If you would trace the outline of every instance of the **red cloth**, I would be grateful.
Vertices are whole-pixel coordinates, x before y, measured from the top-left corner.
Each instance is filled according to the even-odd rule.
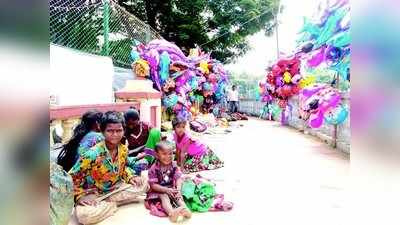
[[[137,148],[146,144],[149,134],[149,132],[151,128],[149,125],[143,122],[139,122],[142,126],[142,132],[140,136],[136,138],[131,135],[138,135],[140,131],[140,126],[137,128],[132,130],[127,128],[125,134],[125,138],[127,139],[128,143],[128,148],[131,150]]]

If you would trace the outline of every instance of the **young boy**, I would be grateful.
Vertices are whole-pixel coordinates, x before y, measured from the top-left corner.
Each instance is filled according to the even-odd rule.
[[[182,216],[186,218],[191,218],[191,213],[186,206],[180,193],[182,182],[181,178],[182,174],[176,163],[173,160],[173,151],[172,147],[169,143],[162,141],[156,145],[155,151],[157,160],[149,170],[149,179],[150,191],[148,192],[146,200],[149,205],[154,204],[161,201],[162,208],[166,213],[172,222],[177,222],[178,217]]]

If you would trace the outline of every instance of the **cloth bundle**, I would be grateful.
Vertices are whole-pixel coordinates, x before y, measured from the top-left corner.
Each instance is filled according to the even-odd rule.
[[[195,178],[191,179],[186,179],[183,184],[181,190],[182,195],[186,205],[191,211],[196,212],[219,211],[230,211],[233,207],[233,203],[224,200],[224,194],[217,194],[215,189],[215,185],[200,176],[196,176]]]

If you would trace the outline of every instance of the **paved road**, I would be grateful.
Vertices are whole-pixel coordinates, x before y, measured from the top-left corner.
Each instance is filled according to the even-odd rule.
[[[349,173],[349,156],[332,149],[315,138],[302,134],[292,128],[280,127],[279,123],[252,119],[248,121],[241,121],[242,127],[232,129],[232,133],[227,134],[207,135],[202,137],[225,162],[225,167],[219,170],[203,172],[203,176],[213,179],[217,186],[217,191],[224,193],[227,199],[235,203],[234,210],[226,213],[214,212],[195,214],[191,220],[183,223],[197,225],[212,224],[243,224],[248,225],[271,224],[298,224],[335,225],[346,224],[346,194],[345,190]],[[143,225],[170,224],[168,220],[150,216],[143,206],[143,204],[122,207],[114,216],[101,223],[101,225],[127,225],[138,224]]]

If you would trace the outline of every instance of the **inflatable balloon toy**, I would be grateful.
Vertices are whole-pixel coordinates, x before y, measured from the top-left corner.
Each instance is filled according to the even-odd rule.
[[[333,125],[337,125],[341,124],[345,121],[348,116],[348,112],[347,108],[342,105],[339,106],[334,108],[327,111],[325,114],[324,118],[326,123]]]
[[[263,102],[271,102],[273,99],[271,95],[267,94],[265,95],[261,98],[262,103]]]
[[[199,67],[198,67],[203,74],[209,74],[209,72],[208,63],[206,61],[202,61],[199,63]]]
[[[304,89],[302,90],[300,98],[301,104],[299,105],[303,106],[299,109],[310,113],[309,119],[308,119],[310,127],[314,128],[318,128],[322,125],[324,120],[324,116],[327,111],[332,109],[338,106],[341,100],[341,97],[337,90],[333,88],[328,85],[316,85],[308,90]]]
[[[133,46],[131,53],[130,51],[130,56],[131,62],[134,62],[140,59],[140,55],[136,48],[134,47]]]
[[[328,45],[339,48],[343,48],[349,45],[350,45],[351,41],[351,36],[349,31],[345,31],[347,32],[341,32],[335,35],[329,39],[326,43]]]
[[[208,80],[210,83],[215,83],[213,84],[217,83],[218,80],[215,74],[211,73],[210,75],[209,73]]]
[[[304,76],[299,82],[299,87],[302,89],[311,85],[314,84],[314,83],[316,79],[316,77],[311,75],[307,75],[309,76]]]
[[[287,71],[283,74],[283,81],[288,84],[289,83],[291,82],[291,78],[292,78],[291,74]]]
[[[308,67],[309,67],[313,68],[318,66],[324,61],[325,57],[325,53],[326,47],[323,47],[313,52],[310,59],[307,62]]]
[[[310,43],[307,43],[301,47],[301,52],[304,53],[308,53],[312,51],[314,46],[313,43],[309,42]]]
[[[160,78],[161,84],[162,86],[169,77],[170,61],[169,54],[165,51],[164,50],[160,56],[160,63],[159,67],[160,71]]]
[[[292,94],[291,86],[289,85],[284,85],[281,89],[281,96],[282,96],[287,98],[291,96]]]
[[[280,87],[282,87],[284,84],[282,77],[276,77],[275,80],[275,86]]]
[[[183,106],[182,104],[178,103],[177,104],[173,106],[173,111],[177,112],[178,111],[182,110]]]
[[[190,113],[190,112],[187,111],[185,107],[184,107],[179,111],[177,112],[176,116],[179,118],[186,119],[184,120],[190,121],[192,117]]]
[[[164,93],[167,93],[174,90],[175,88],[175,82],[172,78],[168,78],[164,84],[163,89]]]
[[[192,49],[188,57],[185,56],[178,46],[165,40],[154,40],[145,45],[138,45],[136,49],[142,59],[147,62],[151,79],[158,89],[163,92],[162,104],[169,110],[174,110],[175,115],[186,116],[192,113],[190,107],[194,102],[204,104],[204,98],[212,99],[216,102],[206,104],[207,110],[212,109],[215,104],[222,100],[225,93],[224,88],[228,79],[227,74],[221,63],[217,60],[211,59],[210,55],[203,52],[199,49]],[[137,57],[136,53],[132,51],[132,56]]]
[[[300,83],[299,82],[302,78],[303,77],[299,74],[295,75],[291,78],[291,83],[296,84]]]
[[[139,77],[147,77],[149,76],[150,68],[148,62],[142,59],[138,59],[140,60],[136,60],[133,64],[132,62],[132,68],[134,72],[135,75]]]
[[[173,106],[177,104],[178,100],[178,96],[174,93],[171,94],[163,97],[163,101],[162,101],[164,106],[167,108],[173,108]]]
[[[338,63],[341,59],[343,55],[342,50],[340,48],[336,47],[328,47],[325,54],[326,54],[325,57],[328,63],[328,65],[334,65]]]
[[[185,74],[183,73],[175,79],[175,83],[176,87],[180,87],[185,85],[187,81],[187,78]]]
[[[144,55],[144,58],[148,63],[150,67],[150,74],[152,79],[155,83],[158,90],[161,90],[161,86],[159,74],[158,70],[159,60],[159,54],[156,50],[152,49],[151,50],[147,52],[148,53]]]

